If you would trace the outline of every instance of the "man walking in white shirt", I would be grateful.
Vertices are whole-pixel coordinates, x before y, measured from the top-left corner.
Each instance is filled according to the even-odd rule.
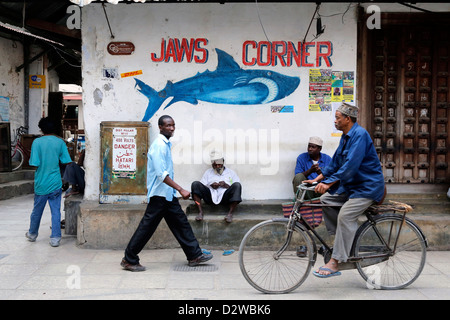
[[[201,202],[201,198],[208,204],[212,204],[216,205],[221,204],[229,204],[229,211],[224,220],[229,223],[231,223],[233,218],[233,213],[237,205],[242,201],[241,196],[241,186],[239,178],[234,171],[224,166],[224,159],[221,153],[216,151],[211,151],[211,159],[212,167],[206,171],[200,181],[194,181],[191,186],[191,191],[193,198],[199,209],[199,213],[195,220],[199,221],[203,221],[203,212]]]

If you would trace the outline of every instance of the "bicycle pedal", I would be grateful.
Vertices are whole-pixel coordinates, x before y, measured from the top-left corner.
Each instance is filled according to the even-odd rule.
[[[307,247],[305,246],[299,246],[298,248],[297,246],[296,253],[297,257],[298,257],[302,258],[307,256]]]
[[[326,249],[324,246],[322,246],[318,249],[318,253],[323,256],[324,256]]]

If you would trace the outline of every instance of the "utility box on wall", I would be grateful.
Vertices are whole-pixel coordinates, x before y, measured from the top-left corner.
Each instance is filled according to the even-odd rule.
[[[145,122],[117,121],[109,121],[100,123],[101,145],[101,152],[100,159],[101,163],[100,192],[99,203],[131,204],[146,203],[147,199],[146,173],[148,142],[148,133],[149,123]]]

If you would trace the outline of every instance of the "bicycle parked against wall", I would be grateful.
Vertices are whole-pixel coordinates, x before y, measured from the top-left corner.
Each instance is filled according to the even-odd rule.
[[[331,259],[332,248],[321,238],[315,229],[300,213],[302,208],[309,207],[319,209],[325,205],[304,200],[307,191],[314,191],[315,186],[299,185],[300,189],[289,218],[275,218],[259,223],[249,230],[242,240],[239,250],[239,263],[241,271],[247,281],[256,289],[264,293],[287,293],[297,288],[305,281],[316,261],[318,253],[323,255],[325,264]],[[367,219],[358,229],[355,236],[349,259],[346,263],[339,264],[340,270],[357,269],[370,288],[383,289],[399,289],[404,288],[413,283],[422,272],[426,258],[427,240],[420,228],[410,219],[405,214],[413,209],[406,204],[394,202],[390,205],[372,205],[364,213]],[[315,239],[323,245],[318,249]]]
[[[21,168],[23,164],[25,157],[29,158],[31,153],[21,142],[21,141],[20,137],[28,132],[28,128],[26,127],[20,126],[15,132],[15,139],[13,143],[12,141],[11,148],[11,161],[12,171],[15,171]]]

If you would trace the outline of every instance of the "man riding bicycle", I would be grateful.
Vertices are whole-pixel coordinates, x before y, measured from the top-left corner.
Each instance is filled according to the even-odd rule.
[[[322,278],[340,275],[339,268],[339,263],[346,262],[349,256],[352,244],[358,225],[357,221],[359,216],[371,205],[382,201],[385,189],[384,180],[379,159],[369,133],[356,122],[358,107],[343,103],[336,111],[335,118],[335,127],[343,132],[339,145],[329,165],[322,169],[322,173],[314,179],[303,181],[307,183],[321,182],[316,186],[315,191],[322,194],[320,199],[323,204],[334,205],[342,205],[341,208],[323,206],[323,210],[326,227],[330,235],[335,235],[332,257],[327,264],[312,274]]]

